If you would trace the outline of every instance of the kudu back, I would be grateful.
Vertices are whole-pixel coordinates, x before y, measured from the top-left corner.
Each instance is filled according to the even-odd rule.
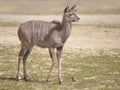
[[[43,48],[47,48],[49,49],[49,53],[52,61],[52,66],[51,64],[49,75],[48,73],[47,81],[50,81],[53,68],[53,67],[55,63],[57,58],[58,64],[58,77],[59,83],[62,83],[61,74],[61,62],[62,62],[60,58],[61,58],[61,56],[64,44],[69,36],[71,32],[72,26],[71,22],[77,22],[81,19],[75,14],[75,12],[77,9],[77,5],[74,5],[74,6],[70,8],[68,7],[65,8],[64,11],[62,22],[56,21],[55,20],[51,22],[39,21],[29,21],[22,24],[20,26],[18,30],[18,35],[19,39],[21,42],[21,49],[19,53],[18,62],[17,79],[18,80],[20,80],[20,64],[23,59],[23,66],[24,76],[24,80],[26,81],[28,80],[26,66],[26,62],[27,58],[31,51],[34,45],[36,45]],[[55,51],[56,48],[56,53]]]

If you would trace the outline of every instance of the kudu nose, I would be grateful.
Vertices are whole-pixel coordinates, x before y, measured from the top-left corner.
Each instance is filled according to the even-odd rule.
[[[77,19],[80,20],[79,16]]]
[[[81,21],[80,20],[79,16],[78,18],[77,16],[77,22]]]

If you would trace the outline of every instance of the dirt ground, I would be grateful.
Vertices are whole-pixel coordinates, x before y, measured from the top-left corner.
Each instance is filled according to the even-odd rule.
[[[118,28],[108,28],[102,27],[88,26],[84,26],[74,25],[73,28],[72,32],[70,37],[65,45],[66,45],[66,48],[81,49],[104,49],[108,48],[106,49],[115,48],[120,48],[120,29]],[[17,32],[18,26],[12,27],[6,26],[8,27],[2,26],[0,26],[0,31],[3,33],[0,33],[0,43],[13,44],[13,45],[20,44],[20,43],[17,36]]]
[[[88,53],[91,52],[95,54],[99,51],[100,53],[101,51],[101,50],[107,53],[112,53],[108,50],[116,49],[120,49],[120,21],[118,20],[120,17],[119,13],[118,15],[79,15],[80,19],[81,18],[80,22],[76,23],[73,23],[73,27],[70,38],[67,41],[65,45],[65,49],[70,51],[71,50],[77,52],[75,51],[87,50]],[[37,16],[33,15],[27,16],[29,15],[0,15],[0,21],[1,19],[0,28],[0,32],[1,30],[0,37],[0,44],[20,45],[20,42],[17,36],[17,31],[20,23],[30,20],[41,20],[48,21],[57,20],[61,20],[62,16],[60,15],[48,15],[42,16],[44,15]]]
[[[68,44],[70,47],[85,48],[120,48],[120,20],[118,20],[120,17],[119,13],[118,15],[79,15],[80,19],[80,22],[76,23],[73,23],[73,28],[70,39],[68,40]],[[9,42],[9,41],[18,42],[17,34],[17,30],[19,26],[14,26],[15,23],[22,23],[29,20],[39,20],[48,21],[48,22],[53,20],[57,20],[61,21],[62,17],[62,15],[42,15],[38,16],[32,15],[2,15],[1,13],[0,18],[0,29],[1,33],[0,34],[0,41],[4,41]],[[1,25],[1,23],[8,23],[9,21],[9,24],[4,26]]]
[[[107,25],[105,24],[110,25],[120,25],[120,20],[117,20],[120,18],[120,14],[103,15],[95,15],[97,14],[93,15],[83,15],[77,14],[80,18],[80,22],[76,24],[85,25],[98,25],[96,24]],[[18,15],[4,14],[0,14],[0,22],[9,22],[13,23],[16,22],[20,22],[22,23],[29,20],[39,20],[48,21],[57,20],[61,21],[62,19],[62,14],[60,15]]]

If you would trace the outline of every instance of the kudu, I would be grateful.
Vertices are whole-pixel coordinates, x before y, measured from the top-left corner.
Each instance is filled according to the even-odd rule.
[[[19,39],[21,42],[21,49],[19,53],[18,64],[17,76],[17,80],[20,80],[20,64],[23,59],[23,66],[24,80],[26,81],[28,80],[27,76],[26,63],[27,58],[31,51],[34,45],[35,45],[39,46],[43,48],[47,48],[49,49],[49,53],[52,60],[52,64],[50,68],[50,71],[47,78],[47,81],[50,81],[51,76],[54,64],[55,64],[57,58],[58,64],[58,77],[59,83],[62,83],[61,74],[61,62],[62,62],[60,58],[61,58],[61,56],[64,44],[69,36],[72,28],[72,22],[77,22],[81,19],[75,14],[75,12],[77,9],[77,5],[74,5],[74,6],[70,8],[68,7],[65,8],[64,11],[62,22],[56,21],[49,22],[39,21],[29,21],[22,24],[20,26],[18,30],[18,35]],[[55,51],[56,48],[56,53]]]

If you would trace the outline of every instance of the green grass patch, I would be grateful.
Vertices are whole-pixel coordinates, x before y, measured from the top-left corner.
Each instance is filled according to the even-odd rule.
[[[31,81],[27,82],[25,82],[22,80],[18,82],[16,80],[17,60],[20,47],[21,46],[15,45],[6,45],[0,44],[0,90],[46,90],[87,90],[119,90],[120,88],[120,56],[111,56],[107,55],[95,56],[91,56],[81,57],[80,54],[82,53],[78,52],[74,53],[75,52],[64,51],[63,55],[62,74],[64,84],[60,85],[58,84],[57,75],[57,65],[55,65],[51,82],[49,83],[46,82],[46,78],[49,71],[50,65],[51,65],[51,61],[49,57],[48,50],[46,49],[37,48],[35,47],[32,52],[28,58],[27,67],[29,77]],[[76,78],[76,82],[73,82],[71,78],[74,76]],[[22,70],[21,72],[21,76],[23,77]]]
[[[0,22],[0,26],[18,26],[22,23],[19,22]]]

